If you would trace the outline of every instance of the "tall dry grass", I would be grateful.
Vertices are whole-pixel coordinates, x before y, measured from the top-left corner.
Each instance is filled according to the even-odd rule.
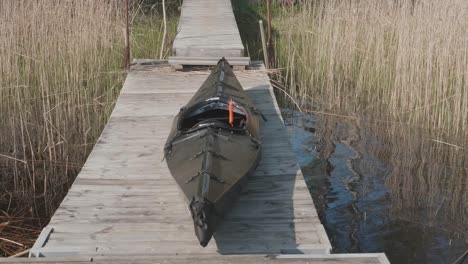
[[[375,118],[429,129],[438,139],[448,139],[458,145],[468,138],[468,18],[468,0],[442,0],[420,1],[398,0],[373,0],[351,1],[328,0],[326,1],[302,1],[294,7],[284,9],[274,18],[275,27],[278,31],[276,42],[276,51],[279,68],[284,69],[285,81],[297,96],[314,102],[312,108],[348,114],[365,115]]]
[[[6,0],[0,2],[0,177],[2,200],[19,204],[32,202],[32,208],[36,215],[46,215],[53,211],[80,169],[107,120],[119,91],[124,75],[122,70],[123,30],[122,2],[117,0],[95,1],[30,0],[26,1]]]
[[[467,162],[468,152],[466,145],[468,136],[468,1],[462,0],[356,0],[342,1],[338,0],[312,1],[298,0],[294,6],[284,8],[274,4],[275,49],[277,64],[283,74],[279,77],[296,98],[302,99],[303,107],[321,114],[322,126],[320,130],[321,141],[329,142],[333,137],[337,124],[353,122],[373,135],[365,135],[355,144],[361,147],[360,151],[375,152],[380,160],[391,166],[385,177],[385,184],[391,195],[392,207],[388,213],[392,216],[431,226],[439,225],[466,238],[467,234],[463,228],[468,220]],[[329,143],[319,148],[329,158],[335,147]],[[373,166],[362,169],[371,172],[377,170]]]
[[[25,1],[3,0],[0,4],[0,202],[0,222],[16,232],[5,233],[18,235],[10,240],[25,239],[35,241],[30,227],[38,228],[46,223],[68,190],[98,138],[110,115],[125,77],[123,52],[124,46],[124,0],[97,1],[93,0],[29,0]],[[166,1],[169,19],[166,45],[161,47],[162,31],[161,0],[130,0],[131,45],[133,57],[158,59],[162,47],[164,56],[169,55],[176,28],[179,1]],[[0,255],[8,255],[23,248],[2,240],[0,244]]]

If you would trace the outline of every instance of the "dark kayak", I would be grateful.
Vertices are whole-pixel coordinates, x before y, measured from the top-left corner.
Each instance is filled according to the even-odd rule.
[[[228,62],[223,58],[218,63],[204,83],[189,102],[180,111],[174,120],[173,126],[165,146],[165,157],[171,173],[187,197],[196,235],[200,243],[204,247],[208,244],[225,212],[229,210],[235,200],[245,186],[247,178],[255,169],[260,158],[261,149],[259,133],[259,121],[260,115],[242,88]]]

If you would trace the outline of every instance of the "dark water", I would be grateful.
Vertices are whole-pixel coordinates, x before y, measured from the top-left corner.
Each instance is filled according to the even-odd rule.
[[[332,244],[334,253],[357,252],[385,252],[392,263],[453,263],[468,247],[467,181],[465,153],[429,140],[423,140],[423,136],[415,134],[413,138],[410,132],[397,128],[385,128],[380,134],[375,132],[376,128],[370,128],[351,120],[304,115],[289,109],[282,109],[290,133],[292,145],[304,174],[318,211]]]

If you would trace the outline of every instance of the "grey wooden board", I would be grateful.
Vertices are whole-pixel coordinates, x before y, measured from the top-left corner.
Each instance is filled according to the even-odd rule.
[[[208,66],[217,64],[220,58],[219,56],[215,57],[184,57],[170,56],[168,62],[172,65],[199,65],[197,66],[203,65]],[[228,57],[227,60],[229,61],[230,65],[237,66],[245,66],[250,65],[250,58],[248,57]]]
[[[121,254],[127,251],[137,253],[195,253],[199,254],[252,253],[279,253],[283,250],[296,249],[300,247],[302,251],[327,252],[330,248],[330,244],[318,217],[308,190],[290,147],[287,134],[267,74],[262,71],[241,71],[235,72],[244,88],[262,112],[267,113],[268,121],[261,123],[264,154],[257,170],[249,181],[247,193],[241,195],[236,205],[225,218],[213,240],[205,249],[197,244],[185,199],[169,172],[166,163],[162,161],[164,144],[172,121],[179,108],[187,102],[207,77],[209,71],[187,72],[175,72],[165,67],[148,67],[143,70],[130,72],[108,123],[72,188],[51,220],[49,226],[54,228],[47,243],[40,250],[46,252],[75,251],[90,254]]]
[[[92,257],[78,256],[76,257],[66,257],[46,258],[48,259],[42,258],[0,258],[0,263],[30,264],[50,264],[71,263],[92,263]]]
[[[184,0],[182,7],[177,34],[173,44],[173,49],[175,57],[243,57],[244,49],[240,36],[232,9],[231,0]]]
[[[254,264],[282,263],[303,264],[317,264],[321,263],[334,264],[386,264],[385,255],[381,254],[341,254],[337,255],[273,255],[269,256],[259,255],[246,255],[228,256],[206,255],[197,256],[189,255],[152,255],[110,256],[80,257],[81,256],[70,257],[30,259],[24,258],[0,258],[0,263],[33,264],[80,263],[96,263],[100,264],[121,263],[146,264],[169,264],[167,263],[182,264],[200,263],[211,264],[233,264],[237,263]]]

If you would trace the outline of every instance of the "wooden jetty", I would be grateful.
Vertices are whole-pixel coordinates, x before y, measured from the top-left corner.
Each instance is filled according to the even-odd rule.
[[[274,254],[289,253],[328,253],[331,247],[323,227],[320,223],[307,187],[290,147],[286,130],[266,73],[259,71],[247,71],[237,72],[237,77],[258,108],[266,117],[268,121],[262,121],[262,138],[263,158],[256,172],[249,181],[247,193],[243,195],[220,227],[211,243],[205,248],[201,248],[194,234],[192,221],[183,197],[163,160],[163,148],[175,114],[196,92],[208,75],[209,71],[193,72],[175,72],[169,67],[138,66],[138,70],[130,71],[111,117],[101,136],[78,177],[48,226],[47,242],[34,248],[33,255],[60,255],[64,252],[99,255],[138,254],[150,253],[157,254],[249,254],[264,253]]]
[[[358,256],[370,262],[356,262],[355,258],[329,254],[331,246],[324,229],[319,219],[309,192],[291,149],[287,133],[267,75],[263,69],[239,71],[235,74],[260,111],[267,117],[267,121],[262,121],[262,136],[263,158],[257,170],[248,183],[248,192],[242,195],[215,235],[214,240],[205,248],[201,248],[193,232],[192,221],[183,197],[163,160],[163,147],[174,116],[200,86],[210,71],[177,72],[169,66],[147,66],[146,62],[136,65],[129,73],[112,115],[100,138],[68,194],[31,251],[31,255],[36,257],[95,256],[144,256],[158,259],[162,256],[176,263],[184,256],[188,258],[213,258],[222,261],[222,255],[251,254],[301,255],[310,259],[339,259],[341,263],[383,263],[384,254],[370,254]],[[240,258],[229,258],[230,263],[245,262]]]
[[[250,64],[250,59],[244,56],[244,49],[231,5],[231,0],[184,0],[182,7],[177,36],[173,44],[173,55],[169,59],[169,63],[173,65],[215,65],[221,57],[226,57],[229,61],[231,65],[240,65],[244,66]]]
[[[263,156],[258,168],[249,180],[247,192],[243,194],[218,229],[213,239],[206,248],[200,247],[193,231],[192,221],[183,195],[169,172],[163,157],[163,147],[175,114],[192,96],[209,74],[209,70],[177,71],[167,64],[145,60],[141,60],[130,70],[110,119],[79,175],[47,227],[42,232],[31,251],[29,263],[62,263],[67,262],[96,263],[264,263],[389,263],[384,254],[330,254],[331,245],[317,214],[308,189],[291,148],[286,130],[267,74],[261,64],[253,64],[245,70],[236,71],[236,76],[258,108],[268,119],[261,124],[261,136]],[[230,55],[241,59],[243,49],[233,15],[230,0],[184,0],[180,29],[174,45],[176,55],[206,57]],[[229,38],[217,37],[219,25],[228,33]],[[215,28],[203,19],[219,22]],[[204,40],[204,49],[200,48],[198,37]],[[187,40],[193,32],[193,42]],[[26,259],[8,263],[21,263]],[[203,12],[208,7],[212,12]],[[233,38],[232,46],[228,45]],[[220,46],[226,49],[215,49]]]

